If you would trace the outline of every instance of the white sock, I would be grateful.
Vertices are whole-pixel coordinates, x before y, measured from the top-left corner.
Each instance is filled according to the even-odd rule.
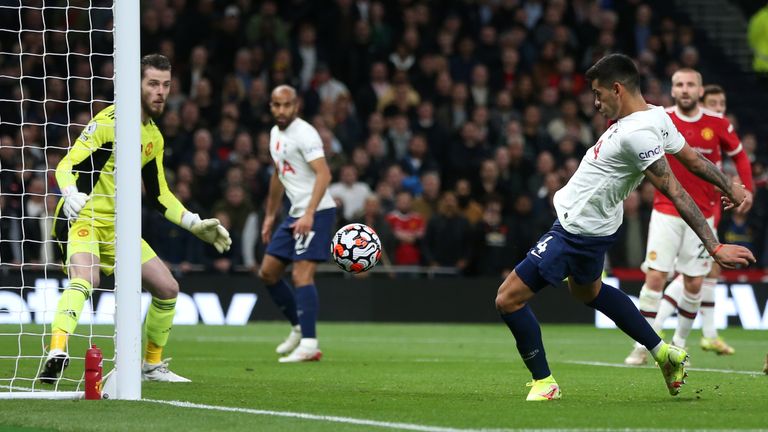
[[[718,334],[715,323],[714,307],[715,301],[715,288],[717,284],[717,278],[704,278],[703,281],[701,291],[701,304],[699,312],[702,319],[702,332],[704,337],[709,338],[717,338]]]
[[[292,328],[292,332],[296,333],[301,334],[301,326],[297,324],[297,325],[290,327]]]
[[[678,303],[678,323],[677,328],[673,337],[673,344],[680,347],[684,347],[690,332],[701,302],[701,293],[693,294],[686,291]]]
[[[659,307],[656,318],[652,324],[653,329],[658,333],[660,333],[664,326],[665,321],[673,315],[677,309],[678,305],[678,301],[666,295],[665,293]]]
[[[684,287],[684,280],[682,274],[678,274],[677,277],[668,284],[664,291],[664,296],[672,299],[675,303],[679,303],[683,295]]]
[[[658,292],[648,288],[646,284],[644,284],[641,289],[639,296],[639,310],[648,323],[652,324],[656,317],[658,312],[662,297],[662,292]]]
[[[662,292],[655,291],[647,287],[647,284],[644,284],[641,289],[639,296],[639,309],[641,314],[651,326],[653,324],[657,315],[662,298]],[[642,347],[643,345],[638,342],[634,342],[636,347]]]

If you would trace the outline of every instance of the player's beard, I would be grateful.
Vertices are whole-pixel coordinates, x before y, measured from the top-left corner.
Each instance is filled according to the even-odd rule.
[[[165,103],[164,101],[157,109],[152,103],[147,103],[146,99],[142,98],[142,106],[143,112],[154,120],[156,120],[161,117],[164,111]]]
[[[685,100],[681,98],[676,100],[676,104],[681,111],[685,112],[689,112],[693,110],[697,105],[697,101],[693,98],[689,98]]]
[[[295,110],[293,113],[281,119],[282,118],[275,117],[275,122],[277,125],[279,129],[283,130],[287,128],[296,118],[297,117],[297,113]]]

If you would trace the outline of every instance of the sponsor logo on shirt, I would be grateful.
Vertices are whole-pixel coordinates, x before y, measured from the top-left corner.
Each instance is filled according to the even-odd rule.
[[[638,157],[642,160],[646,160],[651,159],[660,154],[661,154],[661,145],[657,146],[653,149],[638,153]]]
[[[96,131],[97,127],[97,123],[93,122],[87,125],[84,129],[79,137],[79,140],[84,142],[88,141],[88,140],[92,134]]]

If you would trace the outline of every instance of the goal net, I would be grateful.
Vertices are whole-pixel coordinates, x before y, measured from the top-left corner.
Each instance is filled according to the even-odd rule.
[[[112,0],[20,0],[0,2],[0,398],[82,398],[85,352],[92,343],[103,350],[105,374],[115,366],[115,283],[104,275],[83,308],[78,325],[66,343],[70,359],[68,367],[54,384],[44,384],[39,381],[51,339],[51,326],[60,296],[68,281],[62,262],[68,241],[51,233],[55,223],[57,234],[72,225],[56,207],[62,193],[55,179],[55,168],[94,115],[115,102],[115,5]],[[95,152],[90,159],[74,167],[72,173],[80,175],[78,182],[94,184],[100,175],[115,175],[121,168],[118,164],[114,173],[99,171]],[[95,221],[80,217],[79,223],[92,226]]]

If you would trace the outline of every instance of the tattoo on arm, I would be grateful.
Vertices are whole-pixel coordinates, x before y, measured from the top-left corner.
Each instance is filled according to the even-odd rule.
[[[715,237],[712,230],[698,207],[691,197],[683,188],[673,174],[664,156],[650,165],[644,172],[647,178],[653,183],[655,187],[672,201],[681,216],[701,240],[707,250],[711,252],[719,243]]]
[[[695,152],[698,158],[690,164],[686,164],[686,167],[692,172],[699,177],[721,189],[725,195],[732,199],[734,199],[732,186],[731,183],[724,173],[714,164],[699,152]]]

